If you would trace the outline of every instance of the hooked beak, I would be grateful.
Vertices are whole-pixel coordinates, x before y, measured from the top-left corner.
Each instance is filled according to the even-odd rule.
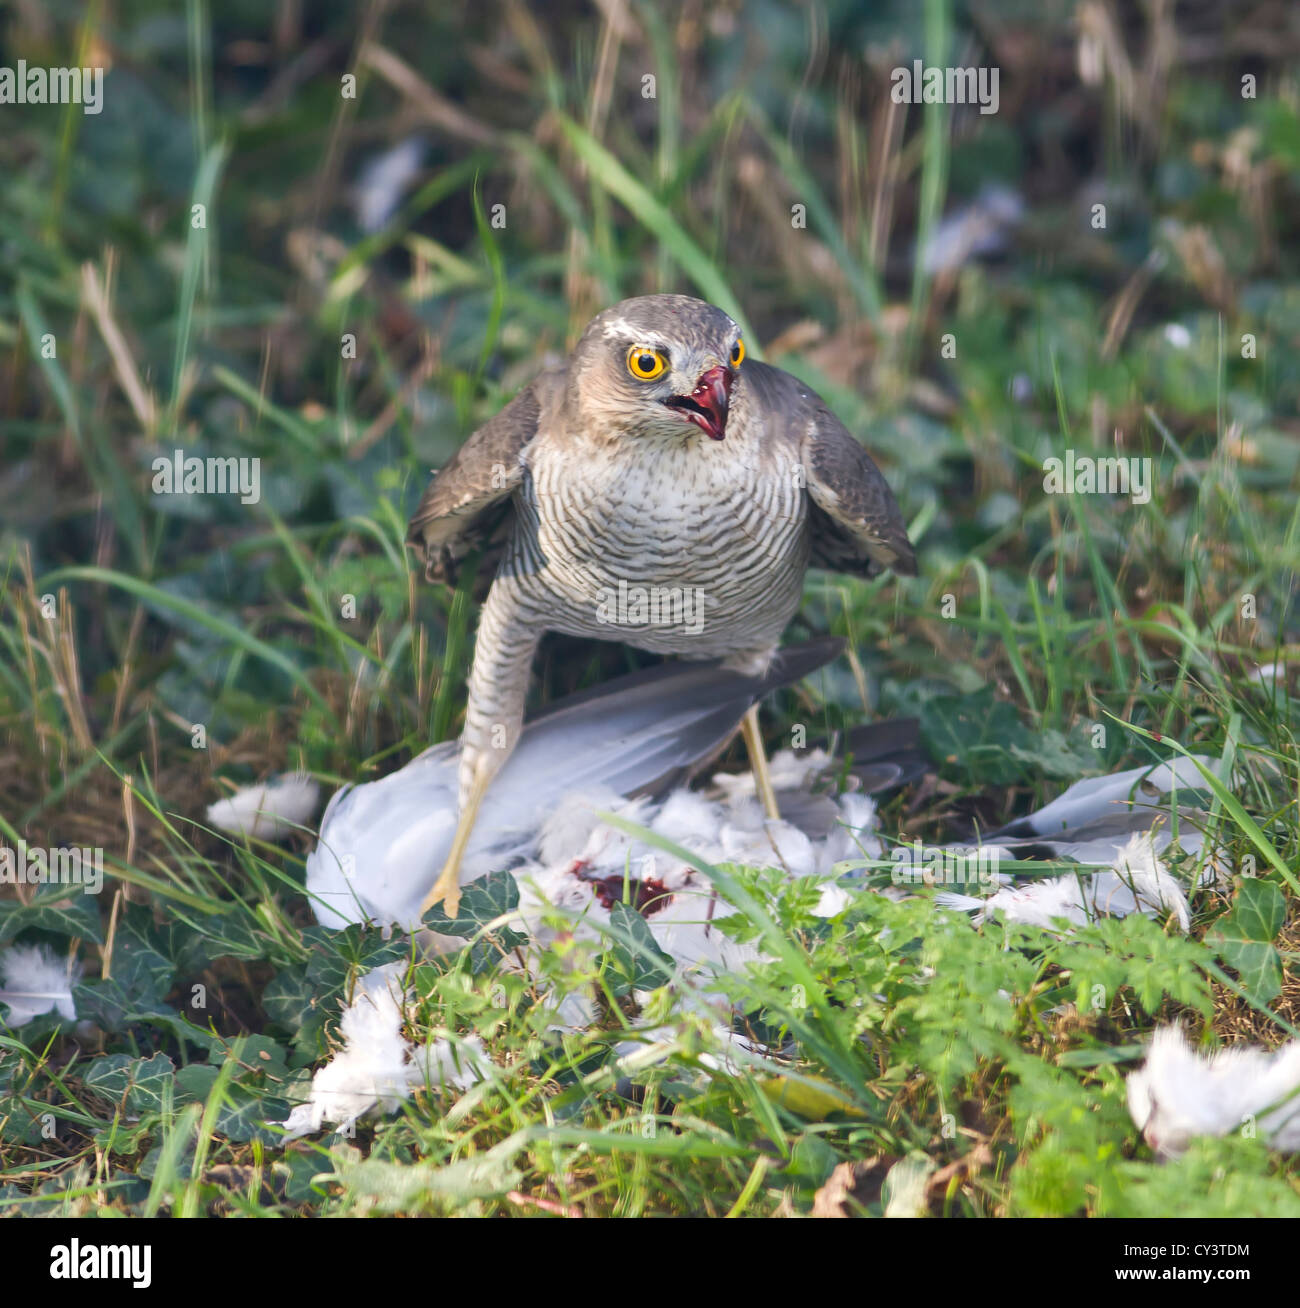
[[[694,388],[689,396],[672,396],[663,401],[664,404],[701,428],[711,439],[719,441],[724,439],[729,406],[729,397],[734,375],[731,369],[719,365],[709,369],[699,377]]]

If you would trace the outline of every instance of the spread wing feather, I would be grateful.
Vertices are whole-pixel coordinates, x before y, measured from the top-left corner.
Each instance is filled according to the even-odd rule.
[[[810,388],[785,371],[760,363],[746,363],[742,371],[743,384],[752,388],[770,430],[780,438],[796,443],[805,475],[811,518],[812,540],[811,566],[838,572],[871,576],[888,567],[903,575],[916,575],[917,564],[900,509],[888,484],[869,454]]]
[[[897,501],[879,469],[863,447],[834,415],[820,403],[808,426],[802,445],[802,458],[809,495],[822,516],[813,523],[813,565],[844,572],[872,575],[885,567],[907,577],[917,575],[917,563]]]
[[[550,371],[539,376],[488,422],[477,429],[433,478],[410,521],[406,539],[424,558],[428,580],[455,585],[460,563],[473,552],[483,551],[476,589],[487,587],[495,571],[495,563],[508,538],[514,515],[512,497],[524,478],[528,447],[536,435],[545,400],[556,378]]]

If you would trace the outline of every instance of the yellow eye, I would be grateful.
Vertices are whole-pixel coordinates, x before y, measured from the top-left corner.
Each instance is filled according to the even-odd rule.
[[[664,352],[656,348],[642,345],[634,345],[629,350],[627,356],[627,367],[632,376],[643,381],[655,380],[668,369],[668,360]]]
[[[737,338],[731,349],[730,358],[731,365],[738,368],[745,356],[745,348],[743,339]]]

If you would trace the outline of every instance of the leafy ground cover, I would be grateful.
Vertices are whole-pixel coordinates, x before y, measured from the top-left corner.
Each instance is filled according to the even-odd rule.
[[[53,1013],[0,1032],[0,1211],[344,1215],[388,1211],[730,1215],[810,1212],[838,1165],[854,1164],[847,1207],[879,1214],[912,1169],[937,1215],[1298,1214],[1296,1165],[1247,1132],[1196,1143],[1179,1161],[1157,1162],[1127,1116],[1123,1084],[1156,1024],[1179,1020],[1198,1041],[1279,1045],[1300,1026],[1296,718],[1300,100],[1288,56],[1296,24],[1281,3],[1122,12],[1107,4],[814,6],[501,5],[146,3],[14,7],[0,37],[5,62],[105,65],[104,108],[7,106],[0,146],[0,832],[9,846],[103,848],[107,875],[101,896],[4,889],[0,946],[41,944],[78,959],[77,1026]],[[414,970],[413,1038],[479,1035],[497,1072],[469,1093],[427,1091],[351,1134],[284,1145],[275,1128],[337,1040],[338,1009],[360,973],[410,952],[404,937],[314,927],[302,889],[308,831],[280,846],[221,837],[202,816],[232,786],[299,769],[329,786],[382,775],[458,729],[475,616],[467,596],[418,586],[401,538],[426,476],[606,302],[657,288],[696,292],[744,320],[751,349],[814,384],[883,465],[918,541],[920,576],[863,583],[813,574],[792,635],[845,634],[852,653],[766,710],[772,746],[883,716],[916,713],[935,767],[881,808],[887,837],[943,840],[1020,815],[1078,778],[1194,751],[1230,761],[1235,781],[1208,813],[1230,880],[1195,894],[1191,932],[1138,916],[1057,935],[865,894],[830,922],[809,913],[808,887],[738,868],[787,946],[734,988],[752,1031],[781,1054],[778,1070],[723,1067],[706,1024],[675,1009],[652,956],[623,942],[547,962],[551,979],[600,997],[601,1026],[557,1040],[538,987],[511,970],[492,895],[466,901],[479,946]],[[915,58],[1000,67],[1000,110],[893,103],[889,70]],[[260,460],[260,498],[154,493],[154,460],[176,451]],[[941,267],[916,256],[993,185],[1017,195],[1020,213],[984,256]],[[1150,459],[1150,497],[1046,492],[1045,462],[1071,453]],[[364,232],[354,200],[365,162],[410,135],[423,142],[421,166],[386,223]],[[538,665],[538,704],[634,664],[633,652],[554,641]],[[613,1052],[638,1006],[675,1032],[635,1075],[616,1075]]]

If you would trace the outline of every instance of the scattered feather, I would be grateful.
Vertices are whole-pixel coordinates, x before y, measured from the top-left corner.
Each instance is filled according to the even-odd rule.
[[[537,842],[539,857],[526,859],[512,871],[520,888],[519,915],[524,929],[543,947],[566,934],[596,942],[605,934],[615,902],[629,902],[642,912],[657,945],[680,965],[686,976],[708,977],[738,969],[762,957],[755,946],[732,941],[714,922],[734,912],[699,869],[595,817],[596,799],[578,794],[569,796],[543,825]],[[840,823],[824,838],[813,840],[789,822],[768,820],[749,785],[718,777],[714,782],[724,797],[713,799],[681,788],[659,803],[642,798],[604,803],[606,808],[691,852],[704,862],[780,868],[792,876],[819,879],[818,915],[832,917],[849,905],[850,895],[830,879],[836,864],[865,850],[870,858],[882,851],[874,832],[875,806],[866,796],[846,795],[839,800]],[[786,751],[772,759],[774,777],[806,779],[813,773]]]
[[[1004,186],[991,185],[983,188],[972,202],[944,218],[932,232],[921,253],[921,263],[926,273],[932,276],[955,272],[975,257],[997,254],[1004,250],[1011,232],[1023,220],[1024,202],[1017,192]]]
[[[1075,783],[1056,799],[1028,816],[1013,823],[1000,834],[1028,832],[1045,837],[1059,837],[1064,830],[1080,827],[1113,814],[1130,805],[1147,805],[1174,790],[1204,790],[1209,787],[1196,765],[1197,760],[1217,775],[1217,761],[1204,756],[1189,757],[1180,755],[1155,767],[1136,768],[1100,777],[1089,778]]]
[[[807,790],[823,775],[835,766],[835,760],[822,748],[814,748],[803,753],[786,750],[778,751],[769,761],[769,772],[775,792]],[[713,786],[731,802],[740,803],[747,799],[756,797],[756,783],[752,770],[736,774],[720,773],[713,777]]]
[[[1271,693],[1276,687],[1279,681],[1285,681],[1286,665],[1278,662],[1272,662],[1267,664],[1259,665],[1247,673],[1247,679]]]
[[[352,1002],[344,1010],[340,1024],[345,1046],[314,1074],[309,1100],[295,1107],[283,1124],[289,1140],[319,1131],[326,1122],[339,1124],[346,1133],[358,1118],[373,1108],[392,1113],[418,1086],[448,1084],[464,1090],[480,1079],[487,1055],[477,1037],[468,1038],[455,1045],[443,1038],[414,1050],[402,1032],[408,995],[401,978],[407,966],[404,960],[375,969],[360,979]]]
[[[0,956],[0,1003],[8,1006],[7,1024],[12,1027],[19,1027],[36,1017],[54,1010],[70,1022],[77,1018],[72,989],[82,976],[80,966],[58,957],[43,945],[13,946]]]
[[[591,1027],[599,1013],[586,996],[568,995],[542,969],[540,954],[560,942],[603,946],[620,932],[613,916],[625,906],[640,914],[654,946],[670,959],[674,1005],[726,1028],[732,1013],[717,979],[765,957],[755,942],[734,940],[720,926],[736,910],[696,863],[753,866],[809,882],[816,888],[815,914],[834,917],[851,905],[857,863],[882,858],[875,802],[863,793],[829,793],[836,761],[824,751],[779,751],[770,762],[783,819],[769,821],[756,795],[752,774],[718,775],[701,791],[680,785],[657,797],[640,793],[663,772],[662,703],[650,714],[636,698],[612,693],[534,722],[486,798],[462,865],[463,885],[497,869],[510,872],[519,890],[513,925],[530,939],[517,958],[533,981],[551,986],[552,1032],[566,1036]],[[1172,915],[1185,931],[1191,919],[1186,894],[1160,857],[1171,844],[1171,804],[1155,802],[1174,789],[1200,789],[1203,781],[1189,759],[1078,782],[1040,810],[997,833],[1003,854],[1024,857],[1073,857],[1105,868],[1025,884],[1002,875],[989,898],[941,894],[938,903],[1050,928],[1135,912]],[[307,859],[307,884],[318,920],[331,928],[364,920],[420,932],[419,905],[443,862],[455,823],[458,754],[454,745],[439,745],[387,778],[338,791],[325,812],[319,845]],[[309,1130],[405,1096],[412,1054],[400,1035],[400,1004],[356,1019],[362,1027],[313,1085],[313,1098],[290,1122]],[[638,1061],[647,1042],[666,1057],[677,1039],[671,1027],[643,1030],[621,1055]],[[1195,810],[1179,809],[1179,844],[1189,852],[1201,848]],[[446,1046],[434,1045],[424,1055],[440,1077],[458,1073]],[[649,831],[651,839],[623,830],[604,814]],[[667,853],[653,837],[670,842],[691,856]],[[879,893],[906,898],[906,887],[886,885]]]
[[[1003,887],[985,898],[942,891],[934,897],[941,906],[974,912],[974,921],[983,922],[995,915],[1006,921],[1053,929],[1062,920],[1079,927],[1104,916],[1123,917],[1138,911],[1150,916],[1173,912],[1183,932],[1190,926],[1190,911],[1184,891],[1159,859],[1150,833],[1135,833],[1118,853],[1111,871],[1069,873],[1057,878],[1017,885],[1002,873]]]
[[[206,819],[214,826],[229,833],[264,840],[278,840],[307,824],[315,813],[319,801],[320,785],[305,774],[291,774],[267,782],[241,788],[232,795],[209,806]]]
[[[354,205],[358,225],[365,234],[372,234],[383,229],[391,220],[410,185],[421,173],[427,146],[419,136],[412,136],[369,159],[361,170],[354,194]]]
[[[1171,1026],[1156,1030],[1144,1066],[1126,1079],[1129,1113],[1151,1147],[1166,1157],[1179,1156],[1197,1136],[1224,1136],[1237,1131],[1254,1131],[1274,1149],[1286,1152],[1300,1151],[1300,1041],[1293,1041],[1272,1052],[1250,1047],[1229,1047],[1205,1056],[1191,1049],[1180,1028]]]

